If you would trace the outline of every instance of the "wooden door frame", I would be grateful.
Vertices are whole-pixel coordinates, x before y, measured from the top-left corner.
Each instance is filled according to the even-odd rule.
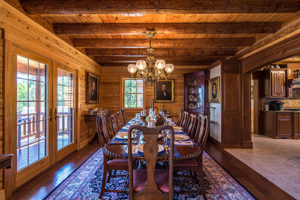
[[[251,114],[249,115],[251,112],[251,84],[249,84],[251,80],[251,73],[256,70],[263,66],[273,62],[297,55],[300,55],[300,34],[296,34],[298,35],[293,36],[282,41],[269,47],[250,56],[241,60],[242,66],[242,89],[243,87],[242,98],[243,105],[242,116],[243,138],[251,141]],[[247,142],[243,145],[250,146]]]
[[[76,150],[77,150],[78,144],[78,97],[78,77],[78,71],[72,68],[56,62],[54,62],[53,73],[53,85],[52,90],[53,88],[53,94],[57,94],[57,69],[60,68],[69,72],[73,73],[74,77],[74,102],[73,131],[73,143],[57,151],[57,121],[54,117],[53,132],[53,140],[54,142],[53,147],[53,151],[54,159],[53,164],[55,163]],[[57,95],[53,95],[53,106],[54,110],[56,108],[57,110]]]
[[[6,53],[5,76],[5,95],[4,110],[5,114],[4,121],[4,129],[5,133],[4,142],[5,140],[4,151],[6,153],[10,153],[16,155],[16,134],[6,134],[9,133],[16,133],[16,123],[17,115],[16,111],[17,93],[16,94],[17,86],[16,82],[17,64],[17,54],[43,63],[47,65],[49,74],[48,79],[48,85],[52,84],[50,76],[51,78],[52,61],[31,51],[9,42],[5,49]],[[48,140],[47,146],[49,151],[46,157],[32,164],[30,168],[25,168],[17,172],[17,161],[16,156],[13,157],[12,162],[12,167],[10,172],[5,173],[5,187],[7,196],[10,196],[13,190],[17,188],[37,175],[48,168],[51,165],[49,153],[51,150],[52,145],[49,139],[51,137],[52,129],[52,124],[51,120],[48,120]],[[52,92],[48,92],[48,113],[50,113],[50,109],[52,106]]]

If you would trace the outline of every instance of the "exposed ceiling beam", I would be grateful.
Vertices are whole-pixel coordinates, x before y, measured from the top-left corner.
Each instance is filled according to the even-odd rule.
[[[216,61],[217,60],[204,60],[202,61],[175,61],[171,63],[175,65],[176,66],[196,66],[209,65]],[[97,62],[102,66],[128,66],[128,64],[134,64],[137,62],[133,60],[134,61],[121,61],[103,62]]]
[[[157,59],[163,59],[168,63],[170,63],[176,61],[195,61],[212,60],[216,60],[224,58],[224,56],[205,56],[187,57],[176,57],[170,56],[168,57],[154,57]],[[145,57],[147,56],[141,57],[124,57],[106,56],[96,56],[95,59],[95,61],[99,63],[104,62],[113,62],[130,61],[145,60]]]
[[[194,49],[189,48],[185,49],[154,49],[154,55],[157,56],[163,56],[161,57],[170,56],[230,56],[234,55],[237,51],[236,49],[206,49],[196,48]],[[135,57],[139,57],[137,56],[143,57],[148,54],[146,49],[86,49],[86,54],[89,56],[114,56]]]
[[[86,35],[142,35],[145,31],[150,30],[155,30],[157,34],[246,34],[269,33],[273,33],[280,29],[282,23],[272,22],[248,22],[243,23],[128,23],[130,24],[124,23],[66,23],[54,24],[54,29],[57,34]]]
[[[250,46],[255,42],[255,38],[203,38],[199,39],[152,39],[152,47],[155,48],[226,48],[238,46]],[[73,39],[73,43],[75,47],[92,48],[146,48],[150,45],[147,39]]]
[[[88,0],[84,0],[80,1],[76,0],[45,0],[41,1],[31,0],[20,0],[21,5],[25,11],[31,14],[136,14],[161,14],[165,13],[169,14],[174,13],[178,14],[181,13],[293,13],[300,10],[300,0],[225,0],[195,0],[189,1],[167,0],[154,1],[144,0]]]

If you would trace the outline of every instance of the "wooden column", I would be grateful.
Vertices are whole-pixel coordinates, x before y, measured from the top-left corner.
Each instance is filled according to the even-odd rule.
[[[241,72],[242,82],[242,92],[241,90],[242,98],[242,142],[242,147],[245,148],[252,148],[253,146],[251,138],[251,75],[250,73],[246,73],[242,74]]]
[[[241,127],[242,122],[241,113],[242,109],[241,102],[241,80],[240,65],[240,61],[234,59],[222,61],[221,68],[221,95],[222,121],[221,128],[222,126],[221,139],[221,143],[223,147],[240,148],[242,143],[241,144],[242,138],[242,125]]]

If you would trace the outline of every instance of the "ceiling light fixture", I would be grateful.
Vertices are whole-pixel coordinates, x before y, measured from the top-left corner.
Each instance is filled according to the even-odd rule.
[[[146,60],[139,60],[134,64],[129,64],[128,66],[128,70],[134,78],[138,79],[142,79],[150,85],[154,82],[162,79],[167,80],[169,74],[173,72],[174,70],[174,65],[172,64],[166,64],[165,60],[156,60],[153,54],[154,50],[151,46],[151,39],[157,34],[153,31],[146,31],[145,34],[149,41],[149,46],[147,49],[147,53]]]

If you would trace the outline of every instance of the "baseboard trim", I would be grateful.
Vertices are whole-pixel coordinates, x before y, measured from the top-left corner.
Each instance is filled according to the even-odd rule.
[[[83,148],[84,147],[94,139],[94,136],[91,136],[87,138],[80,142],[79,146],[79,150]]]
[[[221,147],[221,143],[217,140],[214,138],[210,136],[209,136],[208,140],[215,144],[219,147]]]
[[[242,148],[248,149],[252,149],[253,148],[253,144],[252,141],[242,141]]]
[[[0,200],[5,200],[5,189],[1,189],[0,192]]]

